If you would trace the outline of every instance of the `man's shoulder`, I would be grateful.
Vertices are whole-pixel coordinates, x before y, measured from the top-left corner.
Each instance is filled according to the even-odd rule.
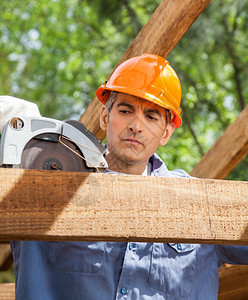
[[[154,154],[149,160],[152,165],[152,175],[156,176],[167,177],[187,178],[191,178],[191,177],[188,173],[181,169],[169,170],[168,169],[162,159],[156,154]]]
[[[184,178],[192,178],[187,172],[181,169],[176,169],[174,170],[168,171],[170,175],[170,177],[175,177],[179,178],[177,177]]]

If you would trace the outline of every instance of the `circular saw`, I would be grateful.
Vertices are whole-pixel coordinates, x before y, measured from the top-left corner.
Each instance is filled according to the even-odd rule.
[[[29,118],[20,118],[16,117],[7,122],[3,130],[3,134],[1,139],[0,152],[0,165],[6,167],[11,167],[29,169],[56,170],[62,171],[85,172],[97,172],[105,170],[108,166],[104,156],[107,154],[107,150],[93,134],[85,128],[83,124],[74,120],[61,121],[53,119],[41,117]]]

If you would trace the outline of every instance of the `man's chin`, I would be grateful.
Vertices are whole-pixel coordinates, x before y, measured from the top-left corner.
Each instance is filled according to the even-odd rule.
[[[126,147],[122,145],[121,150],[122,151],[110,151],[113,149],[109,149],[110,153],[107,156],[107,160],[111,161],[112,162],[116,160],[116,162],[120,161],[122,163],[135,165],[133,164],[139,164],[146,160],[147,154],[144,150],[139,148],[139,149],[132,147]]]
[[[133,152],[129,154],[127,150],[122,156],[121,154],[120,160],[125,163],[130,164],[138,164],[144,160],[144,155],[141,155],[144,153],[133,153]]]

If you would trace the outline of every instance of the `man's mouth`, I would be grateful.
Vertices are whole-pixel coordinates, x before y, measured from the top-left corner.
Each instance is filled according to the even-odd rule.
[[[123,139],[123,141],[131,144],[139,146],[138,145],[144,146],[142,145],[144,145],[140,140],[132,138],[125,138],[127,139]]]

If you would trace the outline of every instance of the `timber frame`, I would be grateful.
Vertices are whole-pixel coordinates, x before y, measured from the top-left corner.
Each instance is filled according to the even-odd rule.
[[[123,189],[133,197],[139,195],[144,198],[140,189],[130,191],[126,185],[142,186],[152,179],[137,176],[130,181],[130,176],[113,177],[112,175],[90,174],[90,175],[70,173],[44,175],[44,171],[18,170],[0,169],[1,178],[0,189],[0,212],[3,224],[0,228],[0,240],[7,241],[13,238],[27,240],[34,239],[73,240],[96,239],[110,240],[179,241],[205,243],[239,244],[248,245],[247,182],[228,182],[221,180],[213,180],[201,179],[195,180],[183,179],[179,189],[174,180],[161,178],[153,182],[160,202],[150,195],[153,204],[141,201],[143,209],[137,214],[134,210],[141,209],[130,200],[129,207],[137,221],[135,227],[127,229],[121,222],[114,222],[115,213],[122,207],[121,190],[115,186],[116,180],[120,182]],[[212,0],[163,0],[149,20],[126,51],[116,67],[126,59],[144,53],[153,53],[166,57],[186,32],[195,20]],[[224,179],[229,173],[248,153],[248,105],[234,123],[230,125],[223,135],[195,167],[192,172],[193,177]],[[248,297],[248,266],[232,267],[227,266],[220,269],[220,282],[219,299],[243,299]],[[94,97],[79,120],[101,140],[105,134],[100,130],[99,121],[100,103]],[[10,266],[12,259],[9,246],[0,242],[0,270],[5,270]],[[14,284],[0,284],[0,299],[14,299]],[[96,196],[105,202],[104,193],[108,193],[104,188],[103,183],[111,185],[112,193],[111,201],[116,201],[117,211],[113,211],[113,206],[110,201],[99,206]],[[85,217],[91,214],[91,222],[86,222],[85,231],[80,230],[76,222],[70,222],[72,217],[82,221],[82,211]],[[180,227],[180,222],[173,223],[170,228],[166,227],[167,220],[173,216],[177,221],[184,219],[186,214],[187,225]],[[45,177],[56,181],[54,188],[48,188],[43,184]],[[170,209],[165,221],[160,209],[166,204]],[[67,190],[63,190],[62,203],[59,197],[64,180],[68,181]],[[165,190],[176,198],[174,202],[164,195]],[[44,202],[42,191],[50,192],[47,196],[50,201]],[[186,196],[185,201],[180,200],[179,194]],[[231,147],[225,147],[227,138]],[[92,196],[86,198],[85,191]],[[104,216],[105,227],[101,220]],[[161,228],[165,229],[161,235]]]
[[[0,169],[0,175],[2,179],[0,183],[0,217],[2,221],[0,225],[0,240],[58,240],[112,241],[127,242],[131,241],[144,242],[171,242],[214,244],[231,244],[248,245],[248,182],[207,179],[169,178],[149,176],[73,172],[54,172],[42,170]]]

